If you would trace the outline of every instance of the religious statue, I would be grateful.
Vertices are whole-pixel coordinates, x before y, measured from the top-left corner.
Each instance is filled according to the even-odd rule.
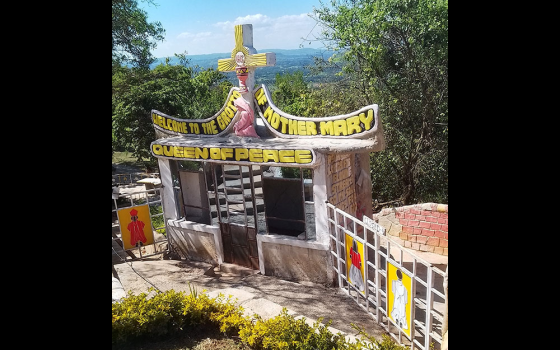
[[[239,97],[234,100],[234,106],[237,107],[240,114],[240,118],[234,126],[234,131],[237,136],[246,136],[260,138],[257,134],[254,125],[254,116],[253,112],[251,108],[247,102],[243,97]]]
[[[245,84],[248,77],[249,68],[245,65],[245,54],[241,51],[240,51],[236,53],[235,57],[235,61],[237,65],[235,71],[236,69],[236,76],[237,76],[239,80],[239,84],[240,92],[243,93],[249,92]]]

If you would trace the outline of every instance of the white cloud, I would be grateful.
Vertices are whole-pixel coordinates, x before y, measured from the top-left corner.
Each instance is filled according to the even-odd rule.
[[[253,25],[253,40],[255,49],[260,53],[264,49],[296,49],[302,43],[307,47],[308,41],[301,39],[307,37],[310,41],[314,40],[311,32],[319,32],[316,22],[305,13],[297,15],[288,15],[274,18],[261,14],[255,14],[239,17],[232,21],[214,23],[200,32],[186,31],[179,34],[173,39],[167,40],[165,44],[157,46],[162,51],[187,52],[192,55],[210,53],[228,52],[234,47],[234,25],[249,23]]]
[[[309,17],[307,13],[303,13],[298,15],[287,15],[275,18],[260,14],[250,15],[236,18],[234,21],[218,22],[214,26],[224,31],[224,35],[233,37],[233,29],[234,25],[249,23],[253,25],[253,37],[254,45],[257,50],[265,48],[291,49],[298,48],[300,44],[307,42],[301,38],[306,38],[312,40],[314,38],[312,34],[318,31],[315,20]]]
[[[177,36],[177,38],[182,39],[200,39],[207,38],[212,36],[212,32],[203,32],[195,33],[183,32]]]

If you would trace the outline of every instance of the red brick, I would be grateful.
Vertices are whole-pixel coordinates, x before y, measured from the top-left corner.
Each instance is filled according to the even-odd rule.
[[[420,210],[413,208],[411,210],[410,208],[410,213],[415,214],[421,214],[421,210]]]
[[[427,243],[428,245],[433,246],[435,247],[440,246],[440,239],[436,237],[429,237]]]
[[[436,223],[438,222],[438,218],[437,218],[433,216],[426,216],[425,219],[425,221],[432,223]]]
[[[399,220],[399,224],[404,226],[408,226],[409,225],[409,221],[408,219],[400,218]]]
[[[448,232],[448,225],[446,224],[444,225],[442,225],[441,228],[442,231]]]
[[[448,256],[448,248],[443,248],[443,254],[444,256]]]
[[[420,251],[433,252],[434,248],[433,246],[425,245],[421,245],[420,247]]]
[[[413,232],[413,228],[409,226],[404,226],[403,225],[402,230],[401,232],[408,233],[412,234]]]
[[[417,227],[419,226],[419,222],[421,221],[418,220],[409,220],[408,223],[409,226],[413,227]]]
[[[440,239],[439,242],[439,246],[445,248],[449,247],[448,246],[448,240],[442,239]]]
[[[424,244],[428,241],[428,237],[424,236],[416,236],[416,242],[421,243],[419,244]]]
[[[433,212],[431,211],[423,210],[422,213],[422,215],[427,216],[432,216]]]
[[[413,234],[417,235],[421,235],[423,234],[423,230],[420,228],[413,228]]]
[[[441,224],[446,224],[448,223],[447,218],[441,217],[439,217],[437,222]]]
[[[419,227],[425,228],[429,229],[431,225],[430,223],[426,222],[422,221],[424,222],[420,222]]]
[[[431,237],[435,236],[435,232],[434,230],[424,229],[422,231],[422,235],[427,237]]]
[[[416,217],[416,215],[411,213],[406,213],[405,216],[406,219],[415,219]]]
[[[434,247],[434,253],[441,255],[443,255],[444,248],[440,247]]]
[[[425,218],[426,220],[426,216],[424,215],[416,215],[416,220],[422,221],[426,221]]]
[[[441,224],[433,223],[430,225],[430,229],[433,230],[441,230],[442,226]]]
[[[434,235],[439,238],[441,238],[448,239],[448,235],[447,232],[441,231],[442,230],[439,230],[435,231]]]

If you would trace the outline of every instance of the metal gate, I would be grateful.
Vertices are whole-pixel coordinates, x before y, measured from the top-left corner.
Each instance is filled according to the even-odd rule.
[[[373,222],[366,223],[339,209],[327,202],[327,211],[333,268],[336,273],[339,287],[356,300],[357,304],[379,324],[400,344],[415,349],[430,350],[432,343],[436,350],[441,348],[443,323],[445,306],[445,299],[443,283],[445,272],[406,249],[386,236],[384,228]]]
[[[208,163],[210,174],[206,177],[209,206],[216,208],[210,213],[217,218],[221,232],[224,252],[224,261],[257,270],[259,265],[257,242],[257,232],[259,212],[263,211],[262,198],[262,189],[259,194],[257,191],[263,184],[255,182],[255,178],[262,173],[260,167],[246,166],[223,165]]]

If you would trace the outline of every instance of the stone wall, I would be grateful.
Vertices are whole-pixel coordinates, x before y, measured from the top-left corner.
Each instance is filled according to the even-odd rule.
[[[259,253],[260,269],[261,274],[265,275],[278,277],[282,279],[294,281],[306,281],[327,286],[332,286],[334,281],[330,249],[328,245],[324,245],[316,242],[299,240],[294,237],[279,235],[257,235]]]
[[[212,264],[222,264],[222,249],[220,231],[218,227],[187,221],[184,218],[179,220],[168,220],[168,233],[170,238],[171,244],[176,252],[182,258],[196,261],[200,261]]]
[[[425,203],[393,208],[387,208],[378,213],[373,214],[372,218],[387,230],[387,235],[389,235],[405,247],[415,250],[429,252],[447,256],[448,254],[448,204]]]

